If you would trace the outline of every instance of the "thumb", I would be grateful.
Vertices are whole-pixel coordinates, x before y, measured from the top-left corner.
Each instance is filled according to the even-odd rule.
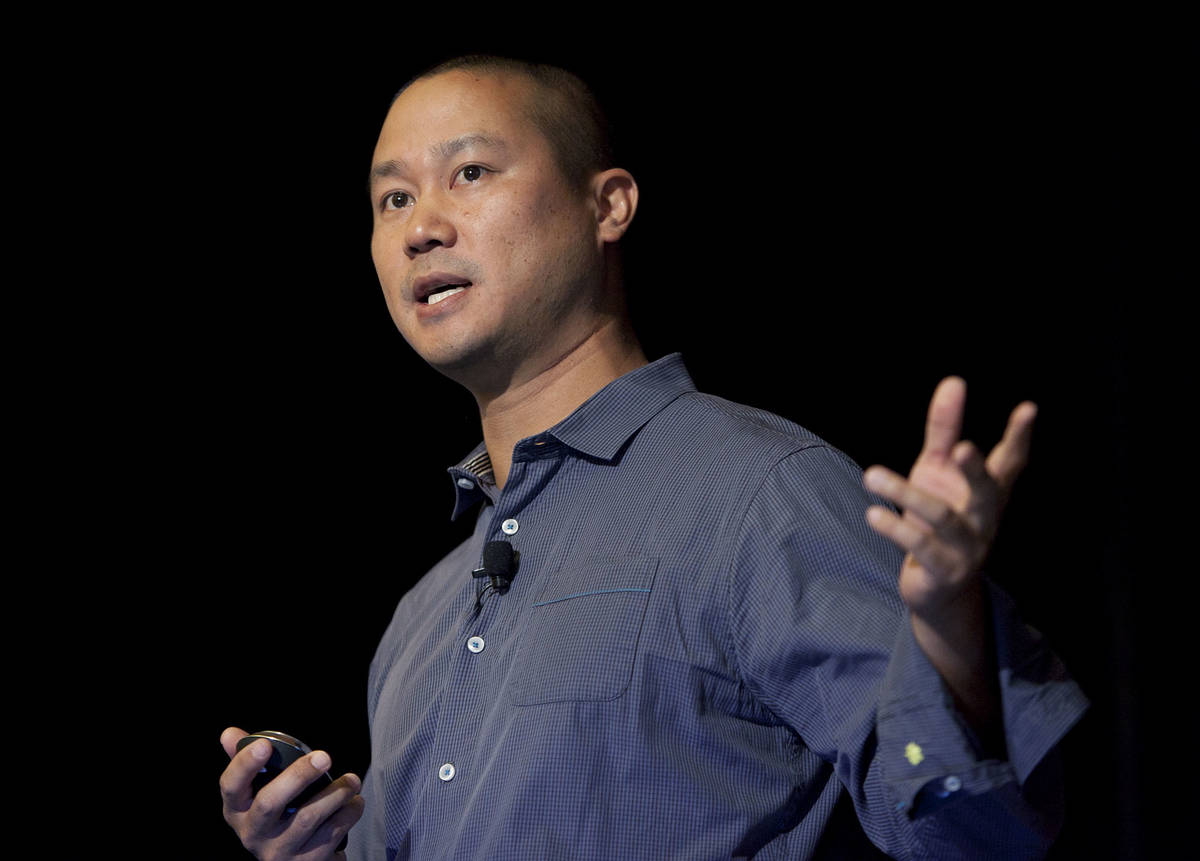
[[[221,744],[228,756],[232,759],[237,752],[236,746],[238,741],[249,734],[249,733],[237,727],[228,727],[222,733],[220,738]]]

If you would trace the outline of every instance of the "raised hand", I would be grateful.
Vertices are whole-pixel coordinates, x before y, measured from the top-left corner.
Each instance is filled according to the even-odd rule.
[[[948,377],[937,386],[930,404],[923,447],[907,479],[881,466],[871,466],[864,474],[865,486],[902,508],[901,516],[882,506],[871,506],[866,514],[870,526],[906,551],[899,577],[899,593],[910,610],[915,639],[954,693],[957,702],[975,727],[995,738],[997,689],[988,672],[987,608],[981,572],[1015,482],[1028,459],[1036,406],[1024,401],[1012,411],[1003,437],[985,459],[971,442],[960,440],[967,388],[962,378]]]
[[[1013,409],[1004,436],[985,459],[971,442],[959,440],[966,397],[966,385],[960,377],[948,377],[939,384],[930,403],[924,445],[907,479],[881,466],[872,466],[865,474],[866,487],[896,503],[903,511],[902,517],[881,506],[873,506],[866,512],[871,527],[907,551],[900,575],[900,596],[916,615],[935,617],[975,584],[996,533],[1002,513],[1016,480],[1027,461],[1037,406],[1028,401]]]

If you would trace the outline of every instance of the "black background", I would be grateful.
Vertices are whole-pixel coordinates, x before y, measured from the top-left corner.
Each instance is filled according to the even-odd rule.
[[[1179,650],[1163,609],[1186,570],[1163,562],[1165,505],[1138,478],[1180,459],[1181,431],[1165,414],[1146,340],[1169,341],[1176,292],[1195,283],[1186,259],[1187,97],[1179,84],[1188,53],[1161,33],[1038,22],[673,22],[650,31],[598,18],[585,39],[543,20],[539,37],[502,38],[480,17],[411,20],[409,12],[361,23],[344,40],[315,22],[193,26],[156,24],[153,37],[99,41],[37,61],[50,86],[23,141],[49,155],[47,211],[33,214],[46,286],[37,291],[50,323],[22,354],[32,397],[27,517],[41,553],[30,579],[61,566],[76,571],[68,599],[49,581],[56,638],[73,646],[66,714],[102,718],[121,789],[101,811],[138,847],[163,834],[173,848],[147,857],[239,857],[221,817],[215,781],[225,759],[216,740],[224,726],[284,729],[332,752],[336,771],[367,767],[366,670],[376,642],[403,592],[464,533],[447,521],[453,493],[443,470],[479,441],[473,400],[422,364],[392,327],[370,261],[365,177],[377,131],[394,90],[429,63],[468,50],[487,50],[564,64],[591,80],[610,112],[642,200],[624,250],[637,324],[652,357],[681,350],[700,389],[778,412],[816,431],[859,461],[906,469],[920,447],[927,397],[944,374],[969,380],[967,435],[986,447],[996,442],[1010,407],[1027,397],[1041,405],[1033,460],[1019,485],[990,567],[1061,654],[1094,703],[1067,741],[1068,823],[1053,858],[1149,858],[1168,843],[1178,764],[1150,748],[1169,731],[1158,671]]]

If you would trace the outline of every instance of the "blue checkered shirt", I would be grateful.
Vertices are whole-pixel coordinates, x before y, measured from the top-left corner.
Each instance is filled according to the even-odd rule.
[[[902,554],[866,526],[863,512],[872,501],[852,460],[784,418],[697,392],[678,356],[667,356],[612,383],[551,429],[517,443],[507,484],[497,491],[483,446],[452,470],[456,518],[480,505],[474,532],[402,599],[371,666],[369,696],[373,759],[365,781],[366,815],[351,833],[349,857],[359,859],[810,858],[825,833],[840,797],[847,796],[867,837],[889,854],[903,858],[1011,858],[1044,854],[1059,819],[1057,791],[1035,791],[1030,775],[1086,707],[1084,697],[1037,635],[1018,622],[1009,599],[989,584],[1008,760],[984,760],[938,676],[915,643],[895,586]],[[519,554],[518,572],[504,595],[488,591],[476,611],[483,544],[507,539]]]

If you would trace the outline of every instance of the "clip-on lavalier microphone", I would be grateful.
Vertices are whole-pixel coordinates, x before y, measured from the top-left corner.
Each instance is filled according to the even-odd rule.
[[[489,577],[489,585],[478,591],[475,612],[480,612],[483,596],[489,588],[498,595],[506,593],[516,572],[520,556],[519,551],[515,550],[509,541],[488,541],[484,546],[482,565],[471,572],[474,579]]]

